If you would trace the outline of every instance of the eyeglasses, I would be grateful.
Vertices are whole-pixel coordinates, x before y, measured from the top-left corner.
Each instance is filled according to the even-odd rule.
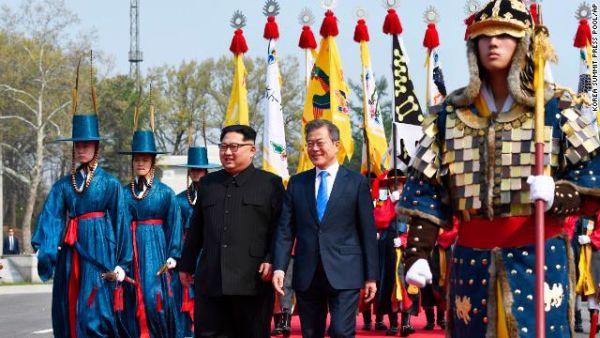
[[[307,149],[312,149],[316,146],[320,149],[324,148],[327,143],[327,142],[323,140],[319,140],[317,141],[309,141],[306,143]]]
[[[236,153],[239,149],[240,148],[246,146],[254,146],[254,144],[247,143],[245,144],[241,144],[233,143],[229,144],[223,143],[218,144],[218,145],[220,152],[226,152],[228,148],[229,149],[230,149],[232,153]]]

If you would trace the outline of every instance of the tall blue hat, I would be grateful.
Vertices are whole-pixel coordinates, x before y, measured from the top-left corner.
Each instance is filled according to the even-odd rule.
[[[65,142],[70,141],[74,142],[83,141],[98,141],[108,139],[108,138],[100,136],[99,132],[98,121],[97,115],[93,114],[94,115],[74,115],[72,121],[72,138],[59,138],[54,141],[57,142]]]
[[[189,147],[188,151],[188,155],[187,164],[177,165],[175,167],[180,167],[194,169],[214,169],[222,166],[218,164],[209,163],[208,161],[207,148],[203,147]]]
[[[158,151],[157,150],[153,131],[147,130],[136,130],[133,135],[131,146],[131,151],[120,151],[119,154],[131,155],[138,154],[164,154],[168,152]]]
[[[95,89],[93,79],[91,80],[92,112],[87,114],[78,114],[79,98],[78,88],[80,63],[77,64],[75,84],[73,89],[71,111],[73,115],[72,124],[72,136],[69,138],[59,138],[53,141],[56,142],[65,142],[70,141],[74,142],[83,141],[98,141],[107,139],[109,138],[100,136],[99,131],[99,126],[97,114],[96,97]],[[91,68],[91,73],[93,77],[93,68]],[[90,67],[92,67],[92,62],[90,62]]]
[[[138,123],[141,101],[141,90],[140,93],[140,97],[134,111],[134,131],[130,151],[120,151],[119,154],[131,155],[138,154],[165,154],[166,152],[157,150],[154,134],[154,105],[152,101],[152,89],[150,86],[149,102],[150,100],[149,117],[150,130],[142,130],[138,129]]]

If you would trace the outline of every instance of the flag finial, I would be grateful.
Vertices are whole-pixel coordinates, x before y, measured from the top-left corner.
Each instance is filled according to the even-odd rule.
[[[429,6],[424,13],[424,20],[427,24],[427,28],[425,36],[423,42],[423,46],[429,49],[437,48],[440,44],[439,39],[439,34],[436,27],[436,23],[440,21],[440,16],[436,8],[432,6]]]
[[[336,37],[339,33],[339,31],[337,23],[337,19],[335,15],[332,10],[328,9],[325,14],[325,17],[321,26],[320,31],[321,36],[325,38],[328,37]]]
[[[230,50],[233,54],[237,55],[247,53],[248,49],[247,43],[243,34],[242,28],[246,27],[247,20],[246,16],[240,11],[236,10],[230,22],[232,28],[236,29],[230,46]]]
[[[574,47],[579,48],[585,48],[589,44],[591,44],[592,36],[591,28],[589,22],[592,13],[590,5],[587,2],[583,2],[578,8],[576,12],[575,18],[579,20],[579,25],[575,36],[574,43]]]
[[[392,7],[388,9],[388,13],[386,16],[383,27],[383,32],[386,34],[394,35],[398,35],[402,33],[403,29],[401,24],[400,19],[395,9],[395,8]]]
[[[267,18],[267,22],[264,29],[263,37],[268,40],[274,39],[278,39],[280,35],[277,23],[275,18],[280,12],[280,6],[276,0],[267,0],[263,8],[263,13]]]

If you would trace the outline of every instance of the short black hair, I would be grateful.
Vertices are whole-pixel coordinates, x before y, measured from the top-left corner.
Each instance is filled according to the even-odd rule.
[[[308,135],[313,131],[319,129],[323,127],[327,127],[331,140],[335,142],[340,140],[340,132],[338,127],[329,120],[321,119],[317,119],[311,121],[306,124],[305,129],[305,137],[308,138]]]
[[[251,140],[254,144],[255,143],[257,134],[255,130],[249,126],[245,125],[229,125],[231,126],[224,127],[221,132],[220,139],[220,141],[222,141],[226,134],[232,132],[237,133],[243,135],[243,141],[247,141]]]

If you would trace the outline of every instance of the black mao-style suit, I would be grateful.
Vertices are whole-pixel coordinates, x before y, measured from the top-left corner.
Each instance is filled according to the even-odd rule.
[[[268,337],[270,327],[270,318],[273,307],[273,292],[270,282],[262,281],[258,272],[260,264],[264,262],[271,263],[271,248],[273,236],[280,212],[284,189],[281,178],[275,175],[255,168],[252,165],[234,177],[224,170],[217,171],[202,178],[198,194],[198,198],[191,221],[191,230],[185,242],[180,267],[181,271],[195,274],[194,279],[196,297],[195,320],[195,332],[197,336],[208,336],[251,337]]]

